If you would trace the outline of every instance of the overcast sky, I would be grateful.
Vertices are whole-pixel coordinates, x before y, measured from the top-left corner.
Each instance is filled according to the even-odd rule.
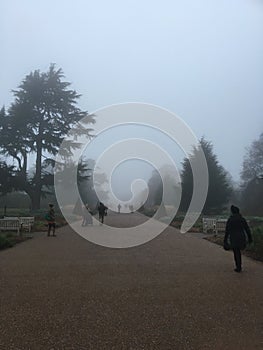
[[[51,62],[62,68],[67,79],[82,96],[80,106],[90,112],[110,104],[131,101],[138,101],[156,104],[168,109],[177,114],[190,126],[198,137],[204,136],[214,144],[214,149],[220,163],[238,180],[245,149],[263,130],[263,0],[200,0],[126,1],[52,0],[1,0],[0,6],[1,18],[0,26],[1,52],[0,58],[1,68],[0,104],[8,107],[12,100],[11,89],[15,89],[27,73],[36,69],[47,70]]]

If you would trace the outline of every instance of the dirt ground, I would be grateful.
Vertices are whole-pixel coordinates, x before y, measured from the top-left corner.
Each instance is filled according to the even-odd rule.
[[[0,350],[33,350],[140,349],[188,349],[222,349],[244,350],[263,349],[263,264],[245,257],[243,259],[244,271],[240,274],[235,274],[232,253],[224,251],[221,247],[191,234],[182,235],[175,228],[169,227],[158,237],[141,246],[125,249],[111,249],[93,244],[76,234],[68,225],[58,230],[57,237],[46,237],[46,233],[36,233],[35,237],[12,248],[0,252]],[[120,227],[138,224],[145,220],[138,214],[110,214],[105,221]],[[86,230],[101,230],[98,226]]]

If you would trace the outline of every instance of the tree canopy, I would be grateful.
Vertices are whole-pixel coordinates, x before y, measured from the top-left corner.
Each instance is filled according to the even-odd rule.
[[[0,162],[0,196],[2,196],[15,189],[14,176],[14,167],[6,164],[5,162],[1,161]]]
[[[244,157],[243,166],[241,174],[242,183],[241,186],[241,205],[246,214],[257,215],[263,215],[263,204],[262,200],[263,194],[263,134],[262,132],[258,139],[252,142],[251,146],[247,150],[246,154]]]
[[[76,133],[90,135],[92,129],[86,127],[80,121],[85,117],[86,123],[94,123],[94,117],[76,106],[80,95],[74,90],[70,89],[70,83],[65,81],[62,69],[56,69],[55,65],[51,64],[47,72],[41,72],[37,70],[26,76],[17,89],[13,91],[14,97],[14,101],[11,105],[7,113],[2,109],[0,115],[0,140],[1,153],[7,157],[12,157],[15,163],[16,184],[18,189],[24,191],[30,196],[32,203],[32,208],[37,210],[40,206],[40,198],[44,193],[44,189],[53,184],[53,176],[50,169],[54,164],[54,156],[57,152],[63,139],[73,126]],[[28,172],[29,164],[29,155],[34,155],[34,169],[33,173]],[[72,149],[78,147],[78,143],[73,140],[68,146],[68,155]]]
[[[194,148],[192,153],[190,157],[193,161],[198,158],[198,154],[202,149],[206,158],[209,176],[209,181],[208,192],[205,204],[203,209],[203,213],[207,214],[211,214],[220,213],[228,202],[231,195],[232,190],[229,182],[228,175],[226,171],[219,163],[216,156],[213,151],[213,145],[208,141],[202,138],[199,143],[198,147]],[[182,187],[182,196],[180,209],[183,211],[187,211],[192,197],[193,189],[193,176],[189,158],[184,158],[182,165],[183,168],[181,173]]]
[[[263,133],[262,133],[257,140],[253,141],[251,145],[247,150],[245,157],[244,157],[242,173],[241,172],[241,177],[244,183],[247,183],[254,179],[261,177],[262,177],[263,173]]]

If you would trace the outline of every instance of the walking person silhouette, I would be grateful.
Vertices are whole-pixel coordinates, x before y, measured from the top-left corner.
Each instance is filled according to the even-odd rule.
[[[241,250],[245,249],[246,245],[246,235],[249,243],[252,243],[252,237],[251,232],[246,220],[240,213],[238,207],[231,205],[231,215],[228,220],[226,226],[224,241],[224,248],[228,251],[228,237],[230,237],[230,245],[233,251],[234,255],[235,264],[236,264],[235,272],[242,272],[242,265]]]
[[[104,222],[104,216],[107,215],[107,210],[108,208],[101,202],[99,202],[98,210],[99,214],[99,220],[101,223],[102,225]]]
[[[56,237],[55,230],[56,226],[55,221],[55,215],[54,206],[51,202],[49,205],[49,209],[45,217],[48,223],[48,231],[47,235],[48,237],[51,236],[51,228],[52,230],[52,236]]]

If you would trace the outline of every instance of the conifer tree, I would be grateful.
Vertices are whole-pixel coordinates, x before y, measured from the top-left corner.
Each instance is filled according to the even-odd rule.
[[[213,214],[220,213],[228,202],[231,195],[232,190],[229,182],[228,175],[226,171],[219,163],[216,156],[213,151],[213,147],[211,143],[202,138],[200,142],[198,147],[193,149],[191,156],[193,162],[198,158],[198,154],[202,149],[206,158],[208,168],[209,176],[209,181],[208,192],[205,204],[203,209],[203,213],[208,214]],[[193,189],[193,176],[191,167],[189,159],[185,158],[182,164],[183,168],[181,175],[182,183],[182,194],[181,205],[180,207],[182,211],[187,211],[192,197]]]
[[[55,65],[51,64],[47,72],[40,73],[39,69],[27,75],[17,89],[13,91],[15,99],[8,111],[7,115],[3,115],[3,110],[0,119],[0,140],[1,153],[8,157],[12,157],[16,164],[15,168],[16,172],[16,182],[18,189],[26,192],[29,196],[31,200],[33,209],[39,209],[41,196],[44,194],[44,189],[53,184],[53,175],[48,169],[54,165],[54,158],[64,137],[74,125],[77,135],[85,134],[90,135],[91,129],[84,126],[80,121],[84,116],[87,123],[94,123],[93,116],[77,107],[77,102],[80,96],[75,90],[70,89],[70,83],[63,80],[64,76],[61,69],[56,69]],[[28,172],[29,153],[34,155],[34,169],[32,174]],[[79,145],[73,140],[68,145],[68,154]]]

